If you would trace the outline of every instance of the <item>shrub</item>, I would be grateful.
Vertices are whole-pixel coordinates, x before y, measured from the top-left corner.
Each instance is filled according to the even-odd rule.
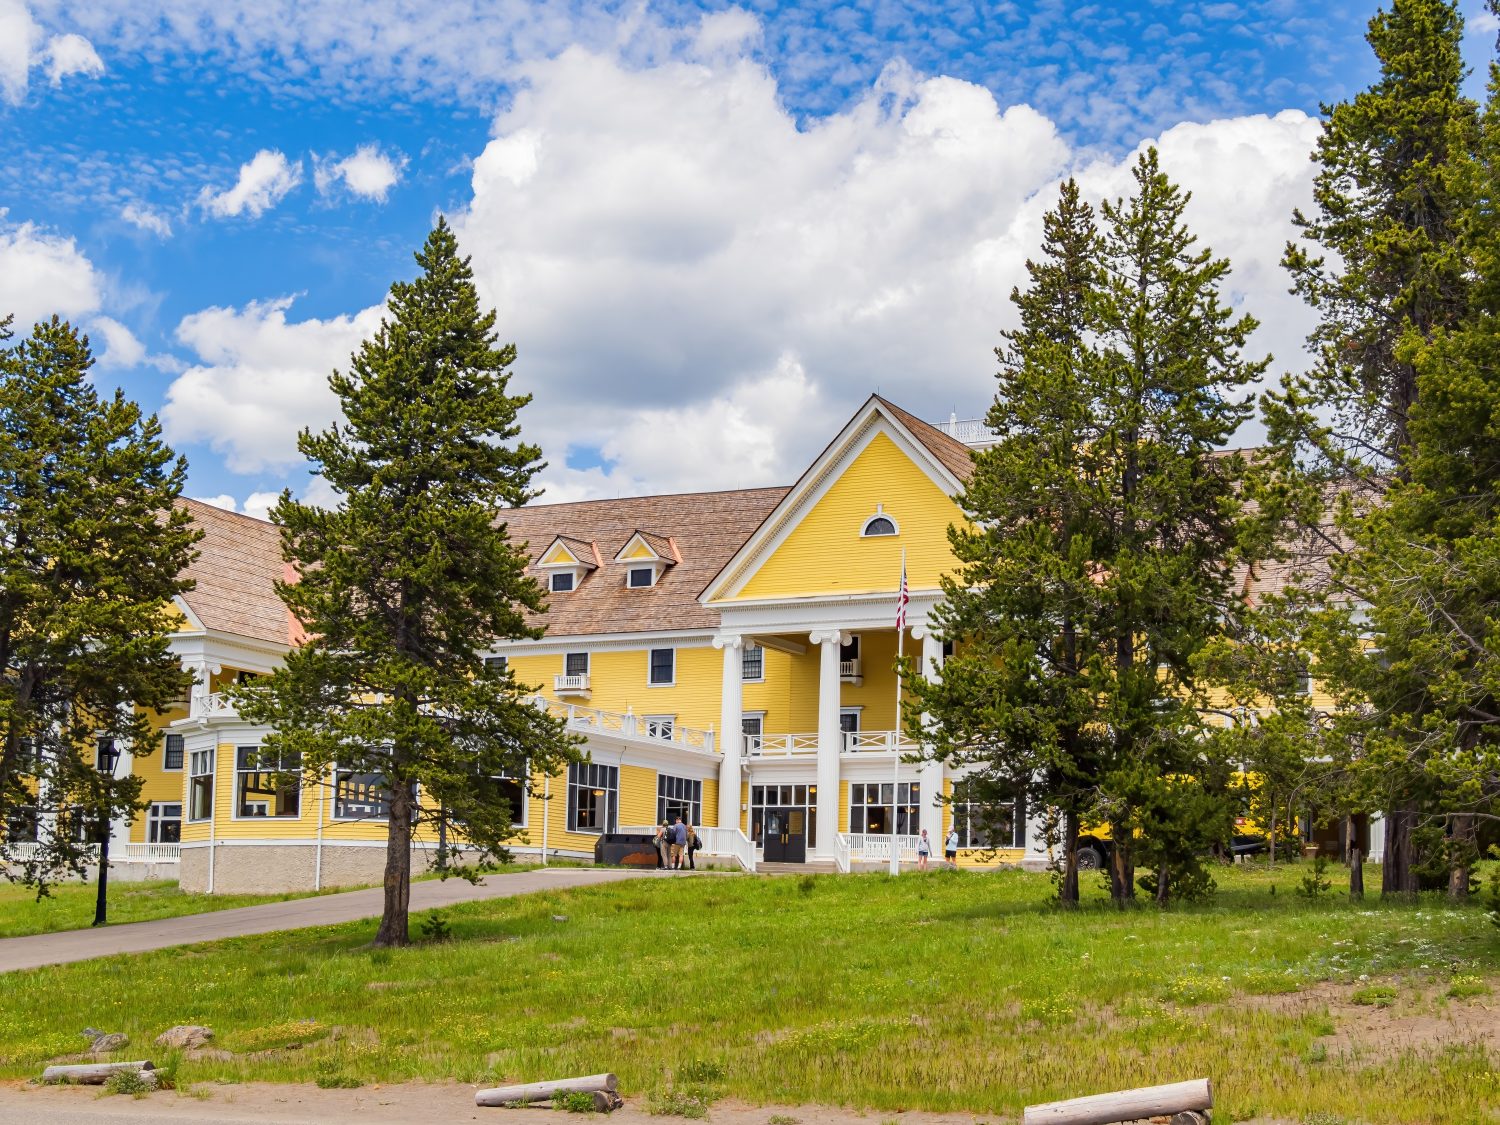
[[[121,1095],[129,1095],[137,1099],[146,1097],[155,1087],[144,1078],[139,1070],[122,1070],[111,1074],[105,1084],[105,1089],[108,1094]]]
[[[717,1096],[707,1087],[695,1086],[691,1087],[674,1087],[652,1094],[648,1102],[648,1109],[651,1114],[661,1116],[674,1116],[692,1119],[703,1119]]]
[[[1327,858],[1320,854],[1315,858],[1312,871],[1303,876],[1297,893],[1309,899],[1315,899],[1328,891],[1331,887],[1331,880],[1325,877],[1328,864]]]
[[[1384,1008],[1392,1006],[1397,996],[1397,990],[1392,985],[1371,985],[1355,991],[1351,996],[1351,1001],[1359,1005],[1372,1006]]]
[[[585,1091],[559,1091],[553,1094],[552,1103],[553,1109],[573,1113],[591,1113],[595,1111],[595,1103],[593,1094]]]
[[[1445,995],[1451,998],[1463,999],[1489,994],[1492,990],[1482,979],[1476,976],[1455,976],[1451,981]]]
[[[424,913],[419,922],[419,929],[423,940],[429,942],[441,942],[450,940],[453,936],[451,926],[446,916],[440,910],[434,909]]]

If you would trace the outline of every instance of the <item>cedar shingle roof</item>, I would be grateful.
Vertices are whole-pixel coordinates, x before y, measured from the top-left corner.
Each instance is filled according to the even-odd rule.
[[[198,543],[199,557],[187,568],[187,575],[196,581],[196,586],[181,597],[206,629],[284,644],[290,644],[290,616],[272,586],[284,573],[278,529],[269,522],[231,512],[185,497],[177,503],[190,513],[205,537]]]
[[[785,486],[731,491],[667,495],[521,507],[501,513],[515,542],[527,544],[527,554],[534,564],[559,534],[594,544],[603,558],[612,560],[634,534],[647,527],[665,558],[674,557],[666,542],[668,536],[682,562],[667,568],[656,585],[648,588],[626,588],[627,565],[610,562],[584,577],[573,592],[548,594],[549,610],[537,623],[545,624],[548,636],[573,636],[607,632],[651,632],[711,629],[719,625],[719,613],[700,605],[697,596],[786,494]]]
[[[972,470],[972,453],[970,447],[878,395],[875,397],[889,413],[895,417],[916,439],[960,481],[967,480]]]

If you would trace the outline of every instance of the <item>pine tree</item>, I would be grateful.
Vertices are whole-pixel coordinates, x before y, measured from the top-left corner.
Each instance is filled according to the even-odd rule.
[[[1389,485],[1411,480],[1415,421],[1423,388],[1417,361],[1424,348],[1470,314],[1473,287],[1467,234],[1473,182],[1470,170],[1479,139],[1478,107],[1463,95],[1462,19],[1454,3],[1443,0],[1398,0],[1371,20],[1367,38],[1381,66],[1380,80],[1348,102],[1328,108],[1317,151],[1316,216],[1296,216],[1306,238],[1320,247],[1324,257],[1290,244],[1285,259],[1296,289],[1321,315],[1310,341],[1318,357],[1312,369],[1265,399],[1268,432],[1282,451],[1295,450],[1308,535],[1322,540],[1325,578],[1313,567],[1303,585],[1308,598],[1325,606],[1308,625],[1325,675],[1364,716],[1363,725],[1341,724],[1349,739],[1348,761],[1369,760],[1370,793],[1387,813],[1382,893],[1409,897],[1418,890],[1418,868],[1424,861],[1414,839],[1424,815],[1443,800],[1428,765],[1435,742],[1425,730],[1443,708],[1430,694],[1422,666],[1397,655],[1391,639],[1405,630],[1399,592],[1386,578],[1392,553],[1406,548],[1416,527],[1397,532],[1385,507]],[[1330,527],[1321,514],[1332,497],[1338,516]],[[1355,605],[1367,607],[1359,621],[1351,611]],[[1371,632],[1387,638],[1372,648]]]
[[[8,836],[23,824],[37,832],[38,850],[21,868],[23,879],[41,892],[63,873],[83,873],[99,833],[115,817],[128,816],[139,807],[140,777],[105,777],[96,769],[95,740],[112,738],[124,751],[141,756],[155,748],[147,712],[164,709],[185,693],[190,681],[169,649],[171,599],[192,587],[183,576],[199,536],[178,501],[187,467],[161,440],[159,424],[118,393],[102,399],[87,378],[92,362],[88,339],[55,317],[34,327],[29,338],[0,350],[0,775],[0,821]],[[0,340],[10,340],[9,319],[0,323]]]
[[[352,358],[350,372],[330,376],[346,420],[318,434],[304,431],[298,445],[342,501],[333,511],[294,501],[287,492],[271,512],[298,580],[279,586],[281,598],[310,635],[278,671],[241,689],[241,714],[274,727],[259,756],[264,767],[322,785],[334,769],[381,776],[389,803],[383,913],[376,945],[407,944],[413,830],[428,825],[435,839],[461,839],[466,862],[442,870],[474,878],[479,864],[503,859],[516,811],[495,779],[553,772],[574,753],[560,722],[522,700],[525,689],[507,672],[478,675],[482,653],[497,639],[541,636],[525,617],[544,605],[522,550],[510,541],[498,510],[528,502],[541,451],[519,439],[518,412],[530,399],[507,391],[514,346],[497,346],[494,311],[481,312],[470,268],[442,218],[416,257],[420,276],[390,288],[387,319]]]
[[[1197,248],[1181,219],[1188,200],[1161,172],[1153,149],[1134,167],[1135,195],[1104,207],[1102,233],[1071,183],[1047,221],[1044,263],[1030,265],[1031,289],[1014,295],[1022,325],[1000,350],[999,392],[989,417],[999,439],[982,453],[959,501],[971,524],[949,532],[961,569],[945,586],[938,628],[960,644],[936,685],[912,684],[919,707],[934,718],[933,751],[954,762],[978,762],[983,776],[1022,786],[1063,813],[1063,899],[1077,900],[1073,850],[1081,816],[1107,820],[1112,832],[1111,888],[1117,904],[1135,897],[1133,853],[1137,831],[1152,829],[1159,902],[1194,864],[1189,845],[1210,818],[1196,807],[1191,818],[1169,816],[1184,795],[1163,789],[1163,778],[1202,774],[1194,656],[1235,612],[1231,577],[1246,524],[1238,494],[1244,461],[1217,451],[1248,414],[1249,402],[1231,397],[1266,366],[1239,356],[1254,319],[1234,316],[1217,298],[1229,264]]]

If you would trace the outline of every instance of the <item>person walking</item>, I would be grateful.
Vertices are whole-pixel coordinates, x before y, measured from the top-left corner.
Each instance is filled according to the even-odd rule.
[[[666,869],[669,865],[669,838],[670,830],[667,822],[664,818],[657,828],[653,842],[657,855],[658,860],[657,865],[658,869]]]
[[[679,815],[672,826],[671,849],[671,868],[680,871],[688,840],[687,829],[680,815]]]
[[[917,868],[920,873],[929,870],[929,861],[931,850],[931,842],[929,838],[927,829],[922,828],[917,845]]]
[[[951,866],[956,868],[956,860],[959,843],[959,835],[954,824],[945,840],[945,860]]]
[[[688,839],[686,853],[689,869],[696,870],[695,859],[695,853],[702,848],[702,842],[695,827],[688,824],[687,829]]]

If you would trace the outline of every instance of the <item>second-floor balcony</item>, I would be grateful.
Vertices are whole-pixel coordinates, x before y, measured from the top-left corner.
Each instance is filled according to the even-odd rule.
[[[840,677],[842,682],[861,683],[863,678],[862,662],[859,658],[840,660]]]
[[[584,734],[596,732],[711,753],[717,750],[714,731],[690,727],[658,717],[638,716],[631,712],[619,713],[583,706],[538,695],[527,699],[532,705],[564,720],[569,730]]]
[[[562,674],[554,676],[554,693],[560,696],[588,696],[590,692],[590,677],[588,673],[579,674]]]
[[[790,733],[790,734],[745,735],[745,752],[749,757],[764,758],[792,758],[817,756],[819,741],[817,733]],[[921,747],[901,731],[840,731],[840,752],[844,754],[865,753],[916,753]]]

